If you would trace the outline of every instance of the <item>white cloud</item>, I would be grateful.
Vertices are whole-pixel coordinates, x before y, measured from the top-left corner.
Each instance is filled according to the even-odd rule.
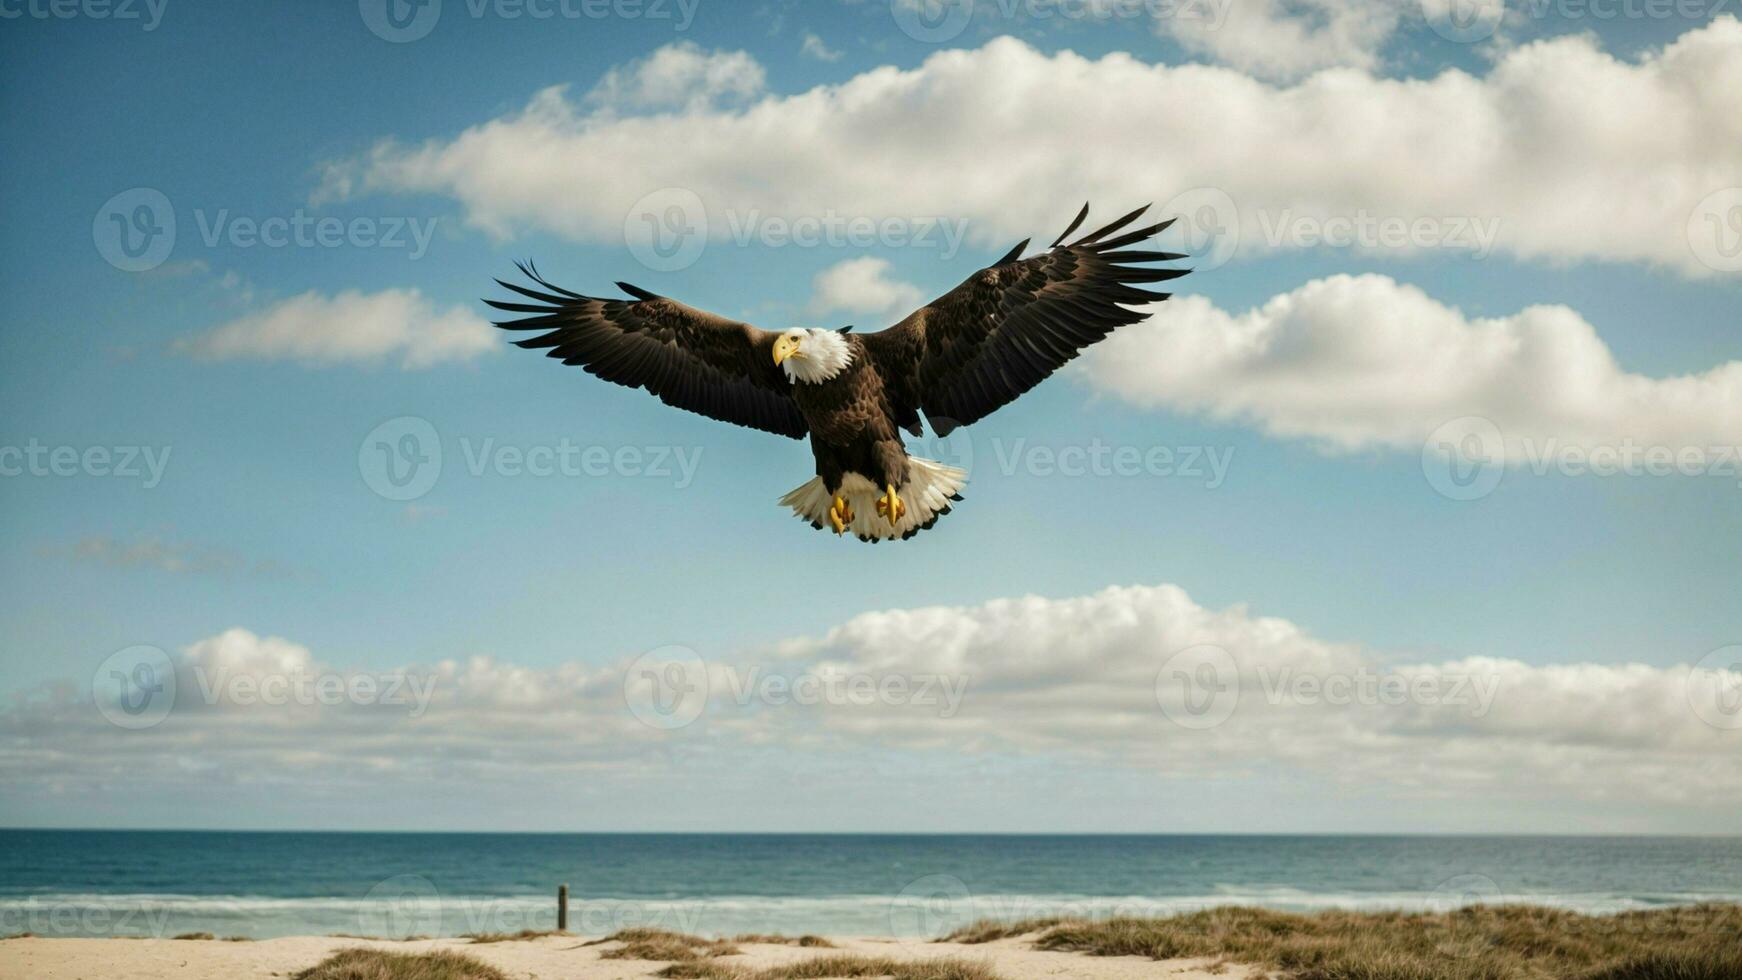
[[[1216,188],[1228,194],[1246,253],[1303,244],[1268,240],[1264,229],[1285,216],[1500,221],[1498,251],[1525,258],[1646,262],[1709,274],[1689,245],[1689,218],[1707,195],[1742,178],[1742,23],[1726,15],[1633,62],[1616,60],[1582,35],[1512,49],[1482,78],[1451,70],[1429,79],[1383,79],[1350,68],[1326,71],[1282,88],[1223,67],[1150,65],[1118,52],[1092,61],[1068,51],[1047,55],[1009,37],[975,50],[942,50],[911,71],[881,66],[842,83],[788,96],[768,96],[742,108],[622,118],[609,111],[584,112],[557,92],[542,93],[527,109],[418,146],[385,141],[360,158],[333,163],[320,196],[392,191],[449,194],[463,203],[469,222],[499,235],[539,228],[586,240],[621,241],[625,215],[650,191],[675,186],[695,191],[712,212],[711,232],[726,236],[725,210],[791,218],[834,212],[849,215],[954,215],[969,219],[974,242],[992,247],[1056,231],[1085,197],[1106,213],[1148,199],[1201,218],[1193,189]]]
[[[802,39],[801,54],[826,62],[838,61],[843,55],[841,51],[829,48],[822,38],[814,33],[807,32]]]
[[[681,108],[698,112],[722,103],[747,99],[761,94],[765,86],[765,71],[753,56],[743,51],[705,51],[693,42],[682,41],[666,45],[644,59],[609,71],[587,97],[591,103],[615,109],[639,110]],[[561,88],[546,91],[554,98]]]
[[[1741,729],[1715,727],[1692,707],[1742,689],[1742,673],[1693,672],[1688,666],[1573,664],[1542,666],[1478,656],[1427,664],[1325,640],[1286,620],[1200,606],[1177,586],[1116,587],[1083,597],[1001,599],[979,605],[866,612],[819,636],[797,638],[752,655],[711,660],[694,724],[665,728],[638,721],[625,700],[626,681],[650,676],[632,661],[531,669],[483,657],[376,673],[334,668],[300,644],[235,628],[194,644],[177,657],[175,708],[146,738],[108,726],[83,696],[61,689],[0,708],[0,766],[15,787],[147,786],[164,793],[191,782],[280,780],[293,786],[364,780],[377,789],[446,779],[474,794],[497,782],[526,784],[564,774],[617,772],[666,781],[773,750],[841,758],[852,752],[895,751],[914,764],[956,765],[975,757],[1114,767],[1132,781],[1325,780],[1325,785],[1358,784],[1370,799],[1435,800],[1485,813],[1508,802],[1657,804],[1722,815],[1742,801]],[[1217,649],[1225,670],[1184,669],[1176,654]],[[806,702],[795,679],[809,677],[845,693]],[[768,688],[761,679],[778,676],[794,682]],[[381,682],[392,675],[409,679],[400,689]]]
[[[924,304],[926,296],[912,284],[889,278],[890,264],[887,260],[875,257],[863,257],[840,262],[818,273],[813,280],[813,297],[809,305],[811,314],[820,315],[841,311],[886,316],[904,315]]]
[[[93,533],[83,537],[69,547],[43,549],[42,554],[51,557],[64,557],[75,562],[123,570],[147,569],[173,574],[227,575],[243,573],[265,577],[280,577],[292,574],[292,570],[273,560],[251,561],[232,551],[154,534],[144,534],[127,537]]]
[[[441,309],[415,289],[390,289],[368,294],[350,289],[330,297],[311,290],[178,342],[178,348],[198,357],[215,360],[291,360],[309,364],[375,363],[396,358],[404,369],[424,369],[442,363],[467,361],[496,348],[495,332],[488,322],[460,305]]]
[[[1158,13],[1157,29],[1175,38],[1188,50],[1205,55],[1261,78],[1276,80],[1294,79],[1323,68],[1342,66],[1371,70],[1379,67],[1382,46],[1397,32],[1404,6],[1397,0],[1207,0],[1199,3],[1178,3],[1176,13]]]
[[[1314,281],[1242,314],[1226,313],[1202,297],[1182,297],[1154,307],[1151,320],[1122,329],[1087,354],[1083,368],[1094,384],[1138,405],[1168,407],[1257,424],[1273,435],[1313,439],[1332,448],[1417,447],[1442,424],[1466,416],[1484,417],[1499,427],[1514,462],[1526,456],[1522,441],[1583,446],[1713,447],[1742,445],[1742,361],[1732,361],[1693,375],[1654,378],[1623,371],[1592,325],[1566,306],[1536,306],[1498,318],[1470,318],[1415,288],[1378,275],[1336,276]]]

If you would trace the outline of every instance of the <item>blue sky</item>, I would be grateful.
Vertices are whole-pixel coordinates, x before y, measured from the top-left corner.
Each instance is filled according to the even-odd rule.
[[[1307,70],[1272,69],[1257,55],[1182,40],[1148,18],[1005,18],[985,3],[964,31],[939,46],[906,37],[886,3],[698,4],[693,19],[474,17],[456,0],[424,38],[391,44],[369,31],[356,3],[168,3],[160,23],[27,17],[0,22],[0,96],[14,145],[0,165],[0,231],[10,272],[0,311],[0,446],[148,447],[169,453],[161,478],[8,475],[0,479],[0,662],[15,703],[10,753],[17,785],[55,790],[0,805],[0,822],[87,824],[107,745],[95,735],[83,763],[41,756],[56,729],[24,723],[65,680],[83,686],[109,654],[141,643],[179,653],[233,628],[294,642],[324,663],[373,672],[487,655],[532,671],[606,667],[669,643],[727,660],[801,641],[878,610],[964,607],[1033,594],[1063,601],[1115,586],[1177,586],[1204,610],[1240,605],[1386,663],[1456,663],[1468,658],[1670,671],[1742,640],[1742,499],[1737,476],[1538,476],[1517,464],[1480,500],[1448,500],[1425,477],[1420,435],[1360,434],[1339,445],[1300,408],[1119,388],[1104,361],[1062,375],[975,427],[968,500],[934,530],[896,547],[867,548],[809,531],[773,503],[812,472],[805,446],[684,414],[495,341],[424,366],[403,363],[421,337],[379,355],[287,354],[250,331],[292,297],[417,290],[417,312],[477,320],[492,282],[530,255],[555,282],[598,295],[620,278],[765,327],[888,323],[890,310],[830,308],[816,277],[855,258],[883,259],[876,285],[938,295],[1027,235],[1050,241],[1091,191],[1100,217],[1177,192],[1163,180],[1121,180],[1138,165],[1117,126],[1096,146],[1054,132],[1060,119],[985,100],[1009,137],[976,162],[923,152],[953,90],[901,105],[863,139],[913,146],[911,181],[974,230],[958,254],[892,244],[812,248],[712,240],[692,266],[649,270],[608,229],[624,207],[585,199],[659,190],[659,160],[695,151],[672,133],[718,140],[758,112],[807,119],[788,99],[885,72],[925,74],[950,50],[989,64],[1059,65],[1063,51],[1169,69],[1190,63],[1258,92],[1289,92],[1318,67],[1364,80],[1436,79],[1449,70],[1527,88],[1532,41],[1581,45],[1629,70],[1687,34],[1735,29],[1730,17],[1511,18],[1484,44],[1453,44],[1408,17]],[[1312,283],[1347,275],[1387,298],[1392,280],[1473,321],[1546,305],[1574,311],[1631,376],[1701,375],[1742,359],[1738,275],[1653,246],[1606,248],[1572,220],[1508,210],[1516,189],[1497,186],[1493,215],[1524,244],[1477,257],[1459,249],[1250,248],[1177,284],[1197,324],[1242,314]],[[880,211],[854,157],[827,135],[759,170],[755,145],[706,146],[724,172],[702,192],[709,210],[789,207],[783,187],[823,188],[803,201],[876,216],[914,214],[904,199]],[[525,180],[548,199],[548,221],[517,192],[515,146],[475,171],[456,141],[474,127],[531,125],[522,108],[550,86],[567,86],[568,122],[624,148],[609,189],[547,161]],[[1294,800],[1299,827],[1193,810],[1159,826],[1133,815],[1111,829],[1410,829],[1425,810],[1419,794],[1373,788],[1372,815],[1349,817],[1345,792],[1290,772],[1239,776],[1230,810]],[[1573,804],[1604,829],[1723,830],[1725,815],[1692,778],[1658,801],[1522,796],[1490,817],[1466,795],[1437,826],[1453,829],[1539,828]],[[235,773],[196,786],[140,776],[147,821],[165,825],[320,825],[319,788],[263,791]],[[488,439],[491,445],[632,447],[696,459],[693,476],[470,476],[465,459]],[[201,239],[215,217],[284,218],[300,213],[433,227],[426,251],[379,246],[267,247]],[[999,465],[1012,451],[1094,445],[1206,450],[1228,459],[1226,476],[1067,476]],[[378,424],[410,415],[433,425],[445,456],[440,480],[413,503],[382,498],[359,472],[359,447]],[[1053,745],[990,745],[988,755],[1137,809],[1187,776],[1100,757],[1081,770]],[[176,213],[175,251],[149,272],[118,270],[98,248],[105,202],[134,187],[161,191]],[[980,827],[1001,809],[952,800],[933,823],[899,803],[861,818],[846,791],[798,823],[810,829],[856,829],[859,818],[936,830]],[[337,818],[337,826],[494,826],[491,816],[439,793],[415,815],[384,799]],[[1739,393],[1719,378],[1718,413],[1639,430],[1671,445],[1737,445]],[[1624,170],[1593,178],[1593,199],[1616,207],[1616,237],[1687,208],[1639,206],[1657,192],[1643,163],[1636,196]],[[679,104],[599,93],[609,73],[652,92],[658,52],[676,44],[719,74],[677,77]],[[540,828],[645,826],[656,801],[631,795],[621,810],[579,803],[529,819]],[[898,757],[902,779],[944,778],[951,760],[901,741],[846,745],[838,759]],[[1607,152],[1603,132],[1559,133],[1521,116],[1504,128],[1526,151],[1540,144]],[[789,829],[735,794],[716,788],[721,828]],[[1492,415],[1538,399],[1521,374],[1454,415]],[[1384,5],[1329,3],[1274,16],[1387,22]],[[1670,753],[1692,769],[1738,753],[1735,730]],[[1742,184],[1733,153],[1686,160],[1713,191]],[[1399,177],[1378,164],[1340,190],[1346,202]],[[1054,180],[1010,187],[1023,147],[1037,159]],[[1538,432],[1603,442],[1581,420],[1555,416]],[[201,341],[234,324],[243,354],[215,354]],[[1333,200],[1327,178],[1302,176],[1301,202]],[[1639,129],[1642,108],[1617,99],[1615,131]],[[1110,829],[1063,811],[1037,829]],[[1180,155],[1229,124],[1207,118],[1203,132],[1180,132]],[[1258,171],[1315,168],[1283,150]],[[1366,119],[1347,134],[1322,121],[1327,145],[1372,131]],[[1537,744],[1584,744],[1568,732],[1545,732]],[[1250,180],[1288,202],[1289,182]],[[804,740],[774,742],[803,766]],[[1132,131],[1156,125],[1133,99]],[[535,785],[531,770],[502,775],[505,785]],[[1721,119],[1728,102],[1685,107]],[[1320,387],[1364,382],[1332,372]]]

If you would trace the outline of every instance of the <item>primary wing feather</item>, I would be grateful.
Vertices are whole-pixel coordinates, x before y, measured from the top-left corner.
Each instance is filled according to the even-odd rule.
[[[1140,288],[1134,284],[1164,281],[1186,274],[1188,269],[1150,267],[1144,264],[1185,258],[1179,253],[1126,249],[1164,230],[1172,220],[1121,233],[1148,208],[1141,208],[1067,245],[1058,244],[1084,221],[1087,205],[1047,252],[1019,260],[1021,247],[887,330],[863,336],[885,371],[900,413],[909,415],[917,405],[940,435],[977,420],[1018,397],[1117,327],[1142,320],[1147,315],[1130,307],[1167,299],[1170,294]]]
[[[526,349],[549,348],[547,354],[611,382],[648,391],[669,405],[728,422],[800,439],[807,432],[806,422],[790,395],[790,382],[772,362],[773,333],[708,313],[624,283],[617,284],[634,300],[592,298],[552,285],[528,264],[519,267],[539,289],[497,280],[500,285],[536,303],[484,301],[497,310],[528,315],[495,324],[504,330],[545,332],[514,343]]]

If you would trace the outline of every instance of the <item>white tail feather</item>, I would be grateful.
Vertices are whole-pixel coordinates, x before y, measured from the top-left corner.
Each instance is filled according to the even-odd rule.
[[[858,473],[847,473],[840,492],[855,515],[847,529],[862,540],[877,541],[904,538],[928,527],[949,510],[968,480],[966,471],[927,459],[910,456],[908,480],[896,490],[906,508],[906,514],[892,526],[876,509],[876,503],[885,490]],[[816,526],[833,531],[828,515],[832,499],[821,478],[815,477],[783,496],[779,504],[791,508],[798,517]]]

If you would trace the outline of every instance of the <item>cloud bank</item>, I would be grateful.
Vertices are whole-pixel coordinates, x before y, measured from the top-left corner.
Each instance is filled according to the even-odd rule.
[[[1727,362],[1697,374],[1655,378],[1624,371],[1591,324],[1565,305],[1534,306],[1503,317],[1471,318],[1419,290],[1381,275],[1337,276],[1315,280],[1243,313],[1224,312],[1202,296],[1181,297],[1155,306],[1151,320],[1121,330],[1085,354],[1083,372],[1093,385],[1141,407],[1164,407],[1257,425],[1270,435],[1311,440],[1338,451],[1391,447],[1417,449],[1439,426],[1468,415],[1486,418],[1504,434],[1507,459],[1525,458],[1526,442],[1592,448],[1627,444],[1668,448],[1742,446],[1742,361]]]
[[[498,339],[489,323],[461,305],[441,309],[415,289],[389,289],[369,294],[350,289],[330,297],[311,290],[180,341],[178,348],[199,358],[211,360],[288,360],[310,365],[373,364],[395,360],[406,370],[424,369],[445,363],[469,361],[496,348]]]
[[[1007,36],[973,50],[942,50],[911,71],[885,66],[796,95],[766,95],[740,108],[699,108],[631,115],[574,103],[557,88],[538,94],[525,109],[415,146],[386,139],[358,157],[330,164],[319,198],[382,192],[439,193],[460,201],[470,223],[502,237],[533,228],[591,241],[621,241],[626,216],[649,192],[670,186],[695,191],[715,218],[729,211],[796,218],[830,211],[851,215],[956,215],[971,219],[974,241],[994,247],[1059,227],[1082,199],[1098,200],[1106,213],[1151,198],[1187,218],[1179,230],[1236,229],[1246,254],[1314,244],[1265,232],[1283,221],[1358,217],[1451,223],[1502,221],[1496,250],[1521,258],[1649,263],[1701,276],[1722,270],[1690,245],[1690,223],[1710,194],[1742,182],[1742,22],[1725,15],[1634,61],[1616,59],[1585,35],[1538,42],[1509,51],[1481,78],[1453,69],[1424,80],[1379,78],[1359,69],[1330,69],[1283,87],[1222,66],[1148,64],[1120,52],[1093,60],[1065,51],[1050,56]],[[705,57],[685,49],[663,49],[649,63]]]
[[[140,731],[121,727],[112,676],[99,668],[93,687],[66,687],[15,700],[0,713],[0,758],[8,783],[21,792],[130,788],[171,793],[189,785],[282,783],[290,793],[355,781],[386,787],[436,780],[467,791],[571,773],[678,780],[731,758],[896,751],[917,767],[1027,758],[1031,764],[1112,766],[1135,782],[1323,779],[1394,801],[1439,800],[1482,808],[1503,800],[1577,804],[1607,799],[1725,813],[1742,800],[1742,649],[1671,655],[1701,668],[1577,663],[1540,666],[1479,656],[1427,663],[1318,638],[1297,624],[1237,607],[1209,610],[1175,586],[1116,587],[1081,597],[1000,599],[975,606],[902,609],[862,614],[819,636],[798,637],[756,652],[705,659],[681,649],[603,664],[530,668],[483,657],[372,673],[324,665],[303,645],[235,628],[194,644],[173,658],[177,692],[166,718]]]

